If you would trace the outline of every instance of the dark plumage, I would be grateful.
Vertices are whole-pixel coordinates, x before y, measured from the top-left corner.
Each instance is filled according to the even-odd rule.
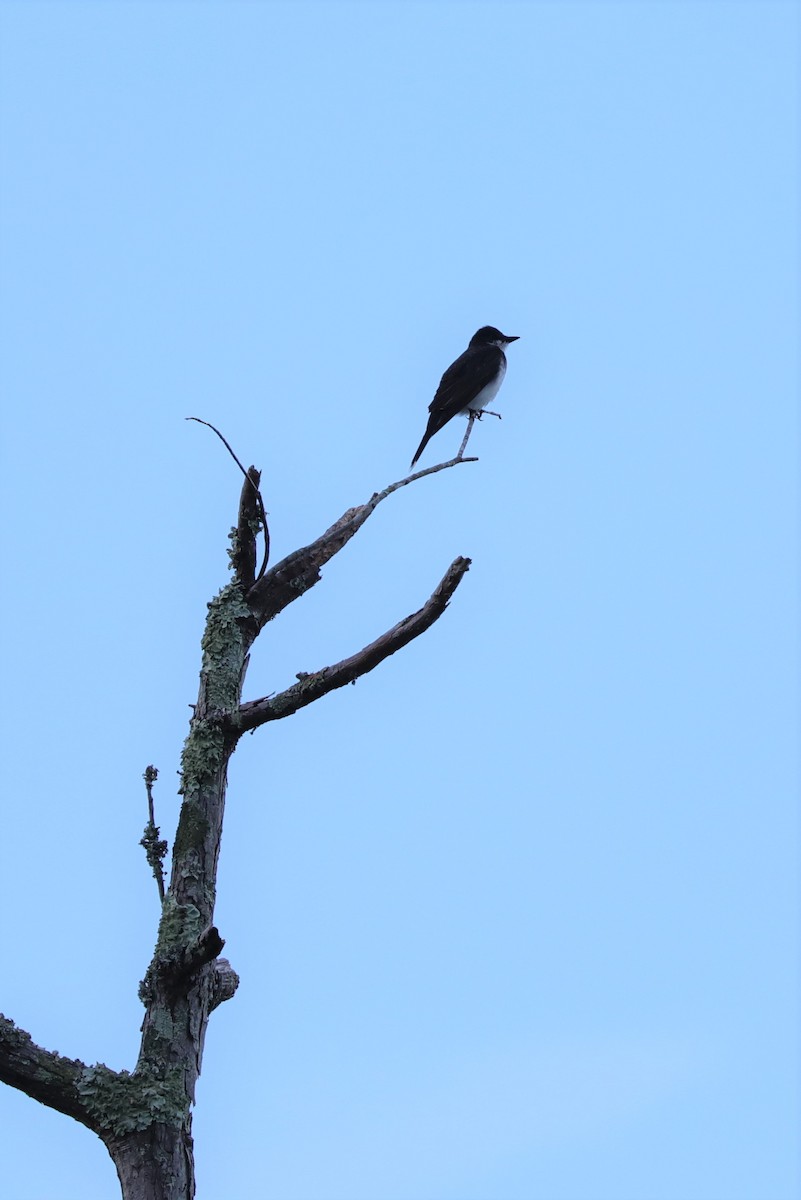
[[[430,415],[424,436],[412,460],[411,467],[415,465],[432,436],[459,413],[480,413],[496,394],[503,380],[506,369],[505,346],[519,338],[505,335],[494,327],[484,326],[472,337],[466,351],[458,357],[444,373],[434,398],[429,406]]]

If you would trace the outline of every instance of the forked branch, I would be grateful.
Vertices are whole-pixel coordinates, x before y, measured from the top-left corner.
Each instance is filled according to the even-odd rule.
[[[323,536],[265,572],[269,544],[258,470],[245,470],[219,431],[210,426],[224,442],[245,476],[231,554],[235,577],[208,605],[198,696],[181,760],[181,814],[173,843],[170,885],[165,887],[162,864],[166,848],[155,822],[152,787],[158,773],[152,765],[145,770],[149,817],[143,842],[159,888],[161,915],[156,948],[139,992],[146,1009],[137,1067],[130,1073],[65,1058],[35,1045],[29,1035],[0,1015],[0,1080],[93,1129],[104,1141],[115,1163],[124,1196],[129,1200],[169,1196],[189,1200],[195,1195],[191,1116],[210,1012],[234,995],[240,980],[228,961],[219,956],[225,945],[214,923],[217,877],[230,758],[242,733],[291,714],[365,674],[428,629],[441,616],[470,565],[469,558],[456,558],[425,605],[349,658],[298,679],[298,683],[278,695],[242,704],[242,686],[252,645],[266,623],[319,579],[321,568],[349,541],[384,499],[413,481],[472,459],[459,458],[419,471],[374,494],[367,503],[348,510]],[[258,529],[266,535],[263,565],[256,571]]]
[[[385,659],[427,630],[443,613],[460,582],[470,567],[470,558],[456,558],[431,596],[421,609],[405,618],[370,644],[349,658],[302,677],[299,682],[278,695],[244,703],[240,707],[238,717],[232,722],[235,736],[253,730],[267,722],[289,716],[328,693],[349,683],[370,671]]]
[[[365,503],[348,510],[317,540],[287,556],[263,575],[247,593],[247,602],[261,628],[292,602],[319,581],[322,567],[348,543],[383,500],[401,488],[424,477],[463,463],[479,461],[474,457],[458,457],[414,473],[376,493]]]

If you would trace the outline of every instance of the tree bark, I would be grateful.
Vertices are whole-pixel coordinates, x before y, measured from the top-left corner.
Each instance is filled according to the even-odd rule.
[[[305,676],[277,697],[241,703],[250,649],[263,626],[320,579],[322,566],[342,549],[386,497],[411,481],[466,460],[456,459],[398,481],[347,513],[319,538],[266,572],[269,545],[266,528],[263,566],[256,575],[256,540],[265,520],[257,469],[247,471],[229,554],[234,577],[210,603],[204,632],[198,697],[182,754],[180,790],[182,803],[172,854],[171,878],[163,900],[155,952],[139,989],[146,1010],[138,1060],[133,1073],[65,1058],[35,1045],[29,1035],[0,1016],[0,1079],[88,1126],[102,1139],[115,1163],[124,1200],[193,1200],[195,1188],[191,1113],[210,1013],[235,994],[239,980],[229,962],[219,956],[225,944],[214,924],[217,870],[224,819],[228,763],[240,737],[268,721],[280,719],[366,673],[432,625],[442,613],[470,565],[469,559],[456,558],[425,605],[348,659]],[[151,807],[149,827],[158,836]]]
[[[178,1131],[164,1125],[153,1124],[149,1128],[105,1141],[115,1164],[124,1200],[175,1200],[179,1197],[193,1197],[195,1193],[193,1158],[193,1143],[189,1126]]]

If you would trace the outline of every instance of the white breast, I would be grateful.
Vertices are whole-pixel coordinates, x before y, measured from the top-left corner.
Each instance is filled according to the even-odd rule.
[[[484,388],[462,411],[465,415],[471,411],[478,411],[484,408],[490,403],[497,393],[503,381],[506,370],[506,360],[504,355],[502,361],[500,370],[495,380]]]

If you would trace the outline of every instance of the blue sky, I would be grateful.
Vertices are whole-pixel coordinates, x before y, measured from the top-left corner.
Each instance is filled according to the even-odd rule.
[[[791,3],[494,3],[3,3],[0,83],[2,248],[4,819],[1,883],[6,936],[1,1008],[48,1048],[120,1069],[134,1066],[141,1013],[135,990],[153,950],[158,900],[138,843],[146,816],[143,767],[158,765],[157,819],[171,839],[179,806],[173,782],[196,684],[205,603],[227,579],[226,541],[241,485],[219,442],[186,415],[213,421],[262,476],[276,559],[320,533],[346,509],[405,473],[441,372],[485,322],[517,335],[495,420],[475,428],[471,448],[481,461],[441,473],[389,498],[308,594],[265,631],[253,654],[245,694],[252,699],[355,651],[422,603],[458,553],[474,563],[441,622],[370,676],[243,742],[232,767],[216,916],[242,987],[212,1018],[195,1117],[199,1200],[792,1200],[798,1193],[797,651],[798,9]],[[0,1095],[4,1188],[9,1200],[105,1200],[117,1192],[113,1164],[92,1134],[7,1088]],[[429,444],[423,466],[452,456],[463,431],[456,421]]]

